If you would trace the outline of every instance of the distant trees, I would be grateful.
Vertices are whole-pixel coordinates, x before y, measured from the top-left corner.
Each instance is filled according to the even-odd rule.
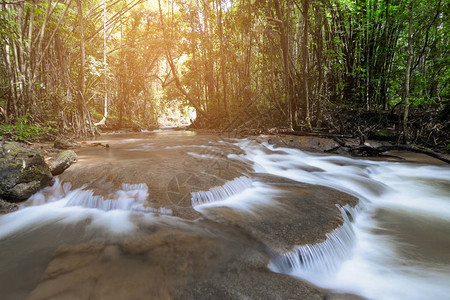
[[[180,39],[188,59],[185,65],[187,69],[184,84],[186,89],[196,91],[211,116],[216,113],[221,93],[228,101],[221,107],[223,119],[240,113],[239,107],[251,102],[254,95],[258,100],[251,106],[265,119],[266,125],[270,123],[308,130],[320,124],[324,109],[332,110],[336,107],[345,106],[369,110],[387,111],[397,107],[403,107],[402,120],[405,126],[399,126],[406,134],[407,114],[409,105],[436,106],[443,105],[449,94],[448,78],[449,68],[448,51],[441,47],[448,44],[448,4],[438,0],[418,2],[412,16],[410,12],[410,1],[402,0],[335,1],[317,0],[292,0],[248,1],[243,0],[230,2],[204,1],[197,5],[191,2],[175,1],[182,7],[176,23],[181,28],[186,28]],[[435,76],[438,69],[442,77]]]
[[[449,95],[449,3],[441,0],[414,1],[408,0],[238,0],[161,0],[154,2],[139,0],[54,0],[38,1],[0,1],[1,62],[0,69],[0,107],[4,108],[11,122],[27,114],[37,121],[54,120],[62,128],[78,135],[88,135],[94,132],[93,122],[115,120],[121,124],[132,120],[145,124],[154,124],[165,103],[177,101],[178,105],[196,107],[199,125],[222,126],[238,119],[243,123],[251,119],[260,125],[289,127],[295,129],[310,130],[326,123],[325,115],[342,107],[380,111],[403,109],[399,126],[407,139],[408,107],[420,105],[426,107],[446,105]]]
[[[59,39],[55,38],[63,20],[67,17],[69,5],[73,1],[55,2],[50,0],[47,4],[40,1],[0,1],[0,30],[2,37],[0,43],[2,59],[1,61],[2,103],[11,119],[21,117],[29,113],[34,116],[41,115],[45,109],[45,104],[40,99],[47,84],[51,87],[55,82],[44,73],[54,70],[55,65],[48,58],[50,53],[59,55],[60,48]]]

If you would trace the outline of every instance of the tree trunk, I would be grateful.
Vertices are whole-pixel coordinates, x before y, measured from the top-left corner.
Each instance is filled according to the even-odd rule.
[[[219,17],[218,22],[219,30],[220,52],[221,62],[221,66],[222,88],[222,100],[223,104],[224,112],[227,118],[229,119],[230,115],[230,113],[228,109],[227,88],[227,81],[225,65],[226,65],[226,58],[224,53],[223,34],[222,8],[220,1],[219,0],[217,4],[219,11],[218,13]]]
[[[384,73],[383,71],[381,82],[381,100],[383,107],[384,111],[388,109],[388,97],[387,93],[388,71],[388,61],[389,41],[388,37],[389,31],[389,0],[386,0],[385,15],[384,41],[383,54],[383,61],[384,59],[383,68]]]
[[[283,59],[285,87],[289,113],[289,128],[292,130],[295,124],[295,112],[296,110],[293,97],[292,88],[292,83],[289,62],[289,47],[288,38],[286,32],[286,26],[287,22],[285,22],[281,9],[280,4],[278,0],[274,0],[274,6],[278,22],[280,33],[280,40]]]
[[[76,119],[78,124],[75,130],[78,136],[85,136],[92,135],[91,124],[88,111],[86,106],[84,94],[85,88],[85,44],[83,22],[82,0],[77,0],[78,27],[79,31],[80,47],[80,64],[78,84],[77,99],[76,107],[77,109],[77,114]]]
[[[313,122],[312,121],[312,126],[316,127],[320,122],[322,109],[323,87],[324,76],[323,49],[323,39],[322,35],[323,35],[322,29],[323,25],[323,14],[324,12],[321,6],[317,6],[314,11],[315,13],[315,19],[317,20],[318,26],[316,37],[316,53],[318,69],[318,79],[316,91],[317,95],[317,100],[316,111]]]
[[[107,82],[107,45],[106,24],[106,0],[104,0],[103,5],[103,56],[104,78],[104,87],[103,85],[104,93],[104,114],[102,119],[98,122],[94,124],[96,126],[101,125],[105,125],[107,116],[108,116],[108,103]]]
[[[413,33],[413,16],[414,0],[410,0],[409,7],[409,18],[408,41],[408,57],[406,66],[405,77],[404,93],[403,104],[403,120],[402,124],[403,128],[403,142],[405,145],[407,141],[408,129],[407,123],[408,123],[409,102],[410,82],[410,77],[411,67],[413,59],[413,47],[412,43],[413,43],[412,39]]]
[[[303,31],[302,49],[303,67],[303,87],[304,91],[305,111],[305,124],[308,130],[311,130],[311,122],[309,108],[309,97],[308,74],[308,68],[309,64],[308,55],[308,18],[309,4],[309,0],[302,0],[302,10],[304,26]]]

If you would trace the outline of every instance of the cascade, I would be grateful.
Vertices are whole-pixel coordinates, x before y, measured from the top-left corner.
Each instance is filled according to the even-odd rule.
[[[342,225],[326,235],[326,240],[320,243],[309,245],[296,246],[294,250],[272,260],[269,266],[273,271],[281,273],[306,273],[318,275],[328,275],[337,271],[344,261],[351,257],[356,237],[353,228],[352,220],[356,217],[358,209],[347,205],[343,207],[338,207],[344,220]]]
[[[192,197],[191,199],[193,207],[200,205],[224,200],[232,196],[242,192],[248,188],[252,185],[252,181],[249,177],[242,176],[227,182],[221,186],[214,187],[207,191],[199,191],[190,193]]]

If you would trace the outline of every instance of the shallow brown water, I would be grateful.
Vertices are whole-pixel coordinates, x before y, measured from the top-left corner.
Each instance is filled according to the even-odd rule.
[[[296,278],[271,272],[267,267],[272,257],[291,249],[294,245],[323,241],[326,234],[342,224],[342,217],[335,205],[356,204],[356,198],[328,188],[300,183],[277,177],[254,173],[252,162],[234,158],[244,153],[243,149],[226,138],[189,132],[151,132],[147,133],[105,135],[77,150],[79,161],[59,177],[60,182],[29,200],[19,212],[0,218],[0,227],[8,232],[0,236],[0,295],[2,299],[265,299],[322,299],[324,295],[349,299],[355,296],[339,295],[319,289]],[[254,201],[266,199],[266,203],[252,203],[245,209],[226,207],[209,208],[203,211],[193,208],[190,193],[209,190],[241,178],[251,178],[263,186],[261,196]],[[108,148],[89,144],[95,143],[109,144]],[[268,185],[275,194],[271,196],[266,193]]]

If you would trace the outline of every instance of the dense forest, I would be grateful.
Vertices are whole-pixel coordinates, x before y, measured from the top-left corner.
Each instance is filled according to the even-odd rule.
[[[241,128],[265,131],[272,129],[301,132],[322,132],[391,138],[397,142],[412,143],[449,151],[450,79],[450,2],[439,0],[238,0],[87,0],[50,0],[40,1],[2,0],[0,4],[1,59],[0,70],[0,132],[16,139],[30,139],[37,135],[70,134],[77,137],[93,135],[103,127],[135,127],[144,128],[194,121],[192,125],[198,128]]]

